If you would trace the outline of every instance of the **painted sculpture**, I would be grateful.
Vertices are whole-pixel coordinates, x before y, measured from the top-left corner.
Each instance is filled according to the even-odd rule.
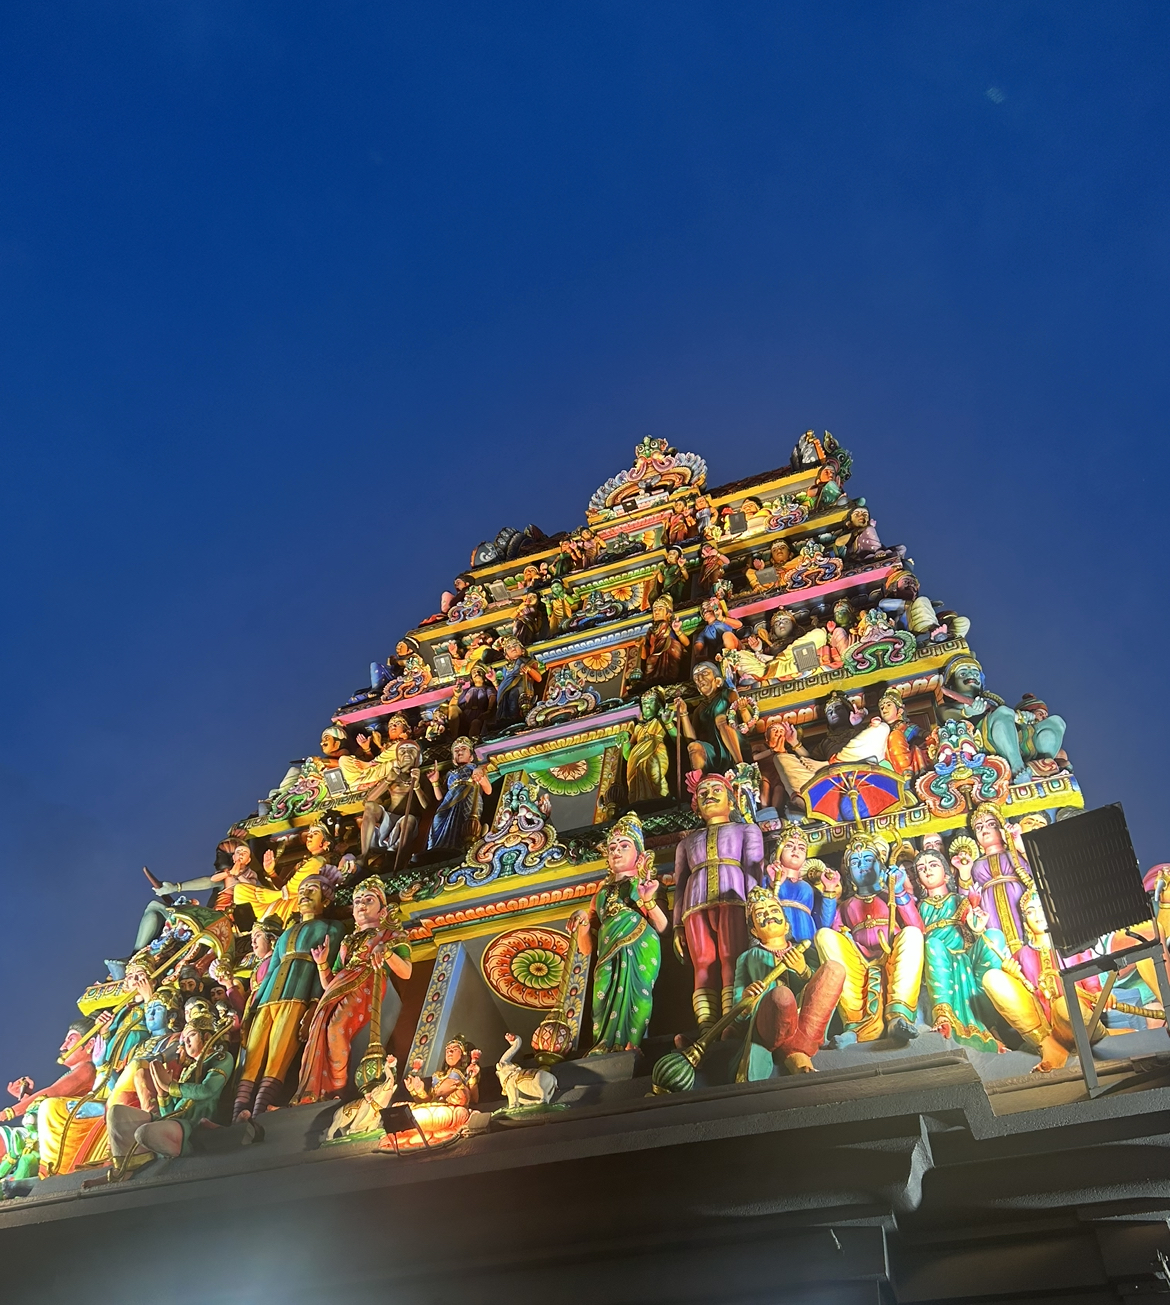
[[[1073,1043],[1055,961],[1022,847],[1022,831],[1082,806],[1061,720],[1033,693],[1006,701],[987,690],[965,618],[922,593],[905,547],[882,542],[870,504],[851,493],[852,458],[829,433],[804,432],[786,467],[713,488],[705,460],[652,437],[589,499],[584,522],[553,535],[507,527],[478,547],[438,603],[312,735],[310,747],[216,844],[212,863],[155,874],[130,957],[115,955],[78,1002],[90,1018],[62,1044],[63,1074],[40,1092],[19,1078],[0,1126],[0,1168],[49,1175],[108,1163],[123,1177],[151,1155],[181,1156],[235,1114],[235,1137],[259,1140],[249,1121],[282,1104],[342,1098],[326,1140],[377,1139],[388,1154],[453,1143],[478,1124],[479,1051],[444,1031],[458,1026],[459,946],[490,960],[489,998],[505,1020],[521,981],[500,959],[521,956],[544,995],[527,1041],[541,1061],[639,1050],[654,1062],[654,1090],[810,1070],[822,1046],[912,1044],[921,1021],[976,1053],[1023,1045],[1043,1068],[1063,1064]],[[518,1069],[521,1041],[491,1046],[476,1029],[513,1111],[549,1101],[549,1072]],[[390,975],[416,1027],[391,1029],[381,1013]],[[677,1002],[664,988],[686,988],[697,1027],[659,1027]],[[661,939],[669,918],[682,969],[660,973]],[[404,1080],[382,1043],[415,1037]],[[1156,1019],[1156,1008],[1110,998],[1112,1014]],[[182,1099],[207,1122],[181,1124],[170,1103]],[[1170,919],[1170,874],[1150,882]],[[719,1043],[743,1039],[730,1070]],[[438,1049],[443,1063],[428,1082],[420,1071]],[[508,949],[521,932],[541,945]]]
[[[839,1046],[851,1041],[869,1042],[885,1035],[902,1044],[917,1036],[916,1015],[923,968],[924,940],[922,919],[903,873],[886,868],[884,843],[861,833],[848,844],[844,863],[853,892],[840,906],[840,927],[817,931],[816,948],[823,961],[834,960],[843,966],[845,977],[840,1003],[843,1031],[838,1037]]]
[[[675,856],[674,944],[677,956],[689,958],[694,972],[693,1011],[701,1029],[714,1023],[720,1013],[727,1013],[733,1005],[735,964],[748,945],[744,912],[748,892],[763,882],[763,835],[757,825],[732,823],[733,792],[731,782],[721,774],[702,775],[694,786],[692,806],[704,822],[704,828],[684,835]]]
[[[813,1071],[813,1059],[822,1044],[845,982],[845,968],[835,960],[825,960],[814,972],[805,954],[809,945],[793,939],[784,909],[770,887],[756,887],[749,890],[746,909],[751,942],[736,964],[734,1002],[739,1006],[746,998],[751,1003],[742,1015],[749,1023],[737,1079],[769,1078],[778,1062],[788,1074]]]
[[[325,907],[333,895],[333,881],[321,875],[310,875],[301,881],[296,899],[301,917],[284,931],[276,943],[268,972],[258,988],[245,1043],[244,1059],[233,1110],[233,1120],[248,1119],[277,1104],[284,1086],[284,1079],[298,1051],[301,1021],[323,992],[320,970],[323,964],[333,965],[346,927],[339,921],[322,919]],[[320,963],[312,951],[323,943],[328,948]]]
[[[660,885],[653,873],[652,858],[646,853],[641,822],[633,813],[618,820],[607,835],[605,848],[609,874],[594,896],[589,912],[578,912],[570,919],[569,930],[576,933],[581,954],[595,954],[593,985],[593,1043],[590,1054],[636,1049],[641,1045],[652,1014],[653,990],[661,964],[660,935],[667,929],[668,918],[657,901]]]
[[[382,1036],[392,1032],[381,1023],[383,996],[391,974],[408,981],[412,971],[411,949],[405,934],[389,914],[385,890],[380,880],[372,876],[355,887],[352,900],[353,930],[342,939],[333,962],[330,958],[332,940],[327,937],[309,948],[323,991],[313,1010],[301,1059],[300,1077],[294,1098],[304,1104],[342,1095],[348,1084],[353,1046],[362,1030],[368,1030],[369,1045],[380,1052]]]
[[[421,1066],[414,1066],[404,1079],[404,1085],[412,1100],[410,1111],[410,1126],[394,1132],[388,1132],[379,1144],[378,1151],[397,1154],[449,1145],[459,1138],[470,1122],[471,1109],[478,1101],[480,1052],[467,1038],[457,1034],[445,1043],[442,1068],[427,1081],[420,1075]]]

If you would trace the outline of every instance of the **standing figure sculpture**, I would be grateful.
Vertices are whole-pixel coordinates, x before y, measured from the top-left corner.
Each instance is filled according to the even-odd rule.
[[[883,1034],[904,1043],[917,1036],[916,1015],[923,969],[924,941],[922,921],[902,870],[885,868],[885,844],[870,835],[857,834],[847,846],[844,865],[855,893],[840,906],[840,928],[818,930],[815,943],[822,961],[835,960],[843,965],[846,976],[839,1009],[845,1027],[838,1044],[879,1039]]]
[[[486,767],[474,763],[474,743],[470,737],[462,736],[453,741],[451,752],[453,765],[445,777],[446,790],[440,789],[438,765],[432,767],[427,776],[438,804],[428,835],[427,849],[454,852],[463,852],[482,833],[480,816],[484,798],[490,794],[491,786]]]
[[[300,1023],[309,1009],[322,996],[323,986],[313,949],[325,944],[329,947],[325,957],[330,965],[336,956],[346,926],[341,922],[321,918],[333,894],[332,881],[320,875],[310,875],[299,885],[297,901],[301,919],[283,931],[276,944],[267,974],[256,993],[245,1045],[245,1058],[233,1110],[233,1120],[251,1117],[275,1106],[285,1078],[300,1046]]]
[[[732,823],[733,793],[731,783],[722,774],[703,775],[695,784],[692,807],[704,821],[705,829],[688,832],[678,845],[675,858],[674,945],[680,960],[688,953],[694,970],[693,1010],[701,1030],[732,1009],[736,962],[747,946],[745,906],[748,891],[762,883],[764,849],[762,832],[756,824]]]
[[[841,880],[838,872],[826,868],[821,874],[816,888],[806,880],[805,873],[808,857],[808,838],[797,824],[786,824],[781,828],[774,855],[765,868],[766,879],[783,911],[793,943],[812,944],[819,929],[832,927],[837,917]]]
[[[670,761],[666,738],[675,736],[678,727],[664,719],[664,704],[662,691],[656,687],[640,694],[640,719],[631,726],[630,733],[622,749],[626,762],[627,799],[631,804],[669,796],[668,771]]]
[[[661,964],[660,936],[669,922],[657,899],[659,884],[654,874],[652,855],[645,851],[642,827],[637,815],[629,814],[617,821],[607,835],[605,847],[609,871],[606,879],[596,893],[589,911],[577,911],[568,923],[569,933],[576,933],[579,952],[591,955],[596,937],[593,1004],[593,1054],[640,1048],[652,1013],[653,989]]]
[[[987,913],[989,928],[1003,932],[1009,952],[1013,955],[1025,942],[1020,900],[1034,886],[1031,871],[1013,837],[1006,832],[1000,809],[993,803],[983,803],[976,807],[970,818],[970,825],[981,854],[972,867],[973,886],[979,891],[981,908]]]
[[[384,993],[391,973],[406,981],[412,973],[411,948],[405,933],[390,916],[385,891],[379,878],[371,877],[354,887],[352,904],[354,931],[342,940],[335,964],[330,968],[330,942],[327,938],[309,949],[324,991],[314,1010],[302,1056],[300,1079],[294,1098],[302,1104],[342,1095],[348,1084],[353,1045],[363,1029],[369,1028],[369,1043],[379,1042],[392,1030],[382,1018]]]
[[[915,874],[920,887],[919,910],[924,925],[924,977],[930,1002],[932,1027],[961,1044],[993,1053],[1001,1047],[981,1016],[984,977],[991,970],[999,969],[1002,963],[986,934],[966,935],[966,904],[950,887],[947,862],[940,852],[923,850],[915,860]]]
[[[668,594],[654,600],[651,610],[652,623],[640,646],[640,673],[645,687],[673,684],[680,679],[684,654],[690,642],[682,630],[681,620],[674,615],[673,602]]]
[[[528,654],[523,644],[513,636],[503,641],[504,663],[497,671],[496,724],[502,726],[521,721],[535,703],[544,669],[536,658]]]

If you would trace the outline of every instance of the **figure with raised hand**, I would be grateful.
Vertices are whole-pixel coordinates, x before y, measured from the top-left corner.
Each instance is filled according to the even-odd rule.
[[[335,964],[330,968],[330,942],[326,939],[309,949],[324,990],[314,1010],[302,1057],[300,1079],[294,1099],[303,1104],[341,1095],[347,1087],[353,1044],[363,1029],[369,1028],[369,1042],[381,1044],[383,1034],[390,1033],[381,1020],[383,997],[391,974],[405,981],[412,973],[411,947],[405,933],[393,917],[381,880],[373,876],[354,887],[352,905],[354,930],[342,940]]]
[[[304,878],[298,887],[297,904],[301,918],[283,931],[275,946],[267,974],[257,990],[246,1035],[244,1063],[233,1110],[233,1119],[248,1118],[275,1106],[286,1075],[300,1047],[300,1022],[323,993],[319,964],[312,950],[326,943],[325,960],[331,968],[346,929],[341,921],[322,919],[325,907],[333,899],[334,879],[315,874]]]
[[[442,850],[454,853],[464,851],[481,833],[481,814],[484,798],[490,794],[491,786],[486,767],[475,763],[473,739],[462,735],[453,742],[451,752],[453,765],[445,775],[445,791],[440,786],[438,765],[432,767],[427,776],[438,804],[428,835],[427,850]]]
[[[971,934],[966,924],[970,905],[955,892],[950,884],[949,868],[942,852],[922,851],[915,860],[915,873],[920,889],[918,905],[924,928],[924,975],[934,1028],[945,1036],[978,1050],[994,1052],[1001,1048],[998,1040],[986,1025],[979,1009],[983,1002],[983,980],[988,971],[1001,968],[1002,960],[992,948],[986,933]]]
[[[589,912],[577,911],[568,923],[569,931],[576,934],[578,948],[585,956],[595,951],[592,1055],[640,1047],[652,1014],[653,990],[661,964],[660,936],[668,926],[667,916],[658,903],[659,884],[654,872],[652,855],[645,851],[642,824],[636,815],[630,813],[616,822],[606,837],[607,878],[595,894]]]
[[[922,920],[903,870],[886,868],[884,842],[868,834],[857,834],[847,846],[843,867],[854,893],[840,905],[840,926],[817,931],[815,942],[822,961],[835,960],[845,968],[845,981],[839,1005],[845,1028],[838,1044],[878,1040],[883,1034],[903,1044],[917,1036],[916,1014],[923,970],[924,940]]]

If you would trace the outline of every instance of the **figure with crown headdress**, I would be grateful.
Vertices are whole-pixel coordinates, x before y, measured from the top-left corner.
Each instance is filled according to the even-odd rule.
[[[1031,870],[1023,854],[1018,827],[1007,830],[1000,808],[994,803],[986,802],[977,806],[970,818],[970,827],[981,854],[973,864],[971,872],[975,890],[979,893],[981,909],[987,914],[989,927],[1003,934],[1009,953],[1014,955],[1026,941],[1020,906],[1021,897],[1034,886]]]
[[[411,1126],[385,1135],[376,1149],[396,1155],[448,1145],[464,1135],[471,1121],[471,1107],[477,1104],[480,1072],[480,1052],[465,1035],[457,1033],[445,1043],[441,1068],[427,1081],[421,1074],[421,1061],[413,1064],[403,1083],[412,1100],[410,1108]]]
[[[901,691],[894,685],[882,692],[878,702],[878,713],[880,718],[889,728],[886,746],[885,760],[897,774],[908,777],[926,770],[928,765],[927,757],[921,743],[921,730],[906,719],[904,702]]]
[[[353,1045],[363,1029],[369,1029],[369,1046],[380,1048],[383,1035],[392,1031],[393,1024],[384,1018],[383,999],[391,974],[405,981],[413,973],[410,943],[394,916],[381,881],[371,876],[354,887],[352,902],[354,931],[342,939],[335,963],[330,967],[328,939],[309,949],[324,989],[312,1015],[302,1056],[300,1079],[294,1098],[300,1104],[341,1096],[347,1087]]]
[[[841,905],[839,928],[818,930],[815,943],[822,961],[835,960],[845,968],[845,980],[839,1007],[845,1029],[838,1041],[873,1041],[884,1035],[903,1043],[917,1036],[916,1015],[923,970],[924,926],[904,871],[886,866],[887,846],[879,837],[862,833],[855,835],[846,849],[843,866],[854,891]]]
[[[667,797],[670,792],[668,780],[669,756],[667,738],[676,735],[677,725],[665,715],[663,690],[656,686],[642,693],[639,700],[640,714],[638,721],[633,723],[622,751],[626,761],[626,784],[628,802],[635,803]]]
[[[642,826],[637,816],[630,813],[616,822],[607,835],[605,848],[609,874],[593,898],[589,912],[577,911],[569,922],[570,932],[576,932],[578,949],[586,955],[595,951],[592,1055],[640,1047],[652,1014],[653,990],[661,964],[660,935],[667,929],[668,919],[658,902],[659,883],[654,873],[652,855],[645,850]]]
[[[438,765],[433,766],[427,776],[438,804],[428,835],[427,847],[429,851],[440,850],[461,854],[481,833],[480,815],[484,799],[492,790],[486,767],[475,764],[473,739],[462,735],[452,742],[451,755],[453,764],[444,777],[445,789],[441,788]]]
[[[692,807],[703,820],[705,828],[688,832],[678,844],[675,861],[674,946],[681,960],[688,953],[694,970],[693,1008],[701,1030],[707,1028],[732,1009],[736,963],[748,944],[744,908],[748,891],[763,881],[764,838],[758,824],[733,821],[735,795],[732,780],[721,774],[690,775],[687,781],[693,792]]]
[[[769,1078],[776,1063],[781,1064],[788,1073],[810,1072],[843,989],[846,971],[841,963],[830,959],[814,970],[807,960],[808,943],[794,940],[783,908],[772,889],[760,886],[749,890],[745,909],[751,944],[738,960],[735,973],[735,1003],[749,1002],[742,1014],[749,1022],[737,1080]]]
[[[791,822],[782,825],[765,868],[766,877],[784,913],[794,942],[811,944],[820,928],[832,928],[836,921],[841,887],[839,873],[823,866],[815,884],[806,879],[808,860],[808,837],[799,825]]]
[[[193,1131],[209,1120],[232,1073],[233,1057],[225,1042],[228,1025],[217,1028],[210,1019],[198,1018],[188,1021],[180,1036],[181,1052],[177,1062],[149,1061],[148,1066],[153,1085],[153,1106],[150,1110],[120,1102],[110,1105],[108,1128],[113,1168],[107,1177],[110,1182],[123,1178],[157,1157],[172,1157],[189,1152]],[[251,1141],[257,1133],[253,1126],[235,1135],[235,1142]]]

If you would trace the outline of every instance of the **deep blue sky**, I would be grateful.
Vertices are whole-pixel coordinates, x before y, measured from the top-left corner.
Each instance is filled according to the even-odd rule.
[[[779,464],[805,426],[828,427],[855,453],[854,492],[867,494],[886,540],[907,542],[929,593],[968,614],[992,687],[1010,700],[1031,689],[1069,720],[1067,746],[1092,804],[1123,799],[1144,863],[1170,857],[1165,831],[1165,512],[1170,12],[1164,3],[544,4],[46,3],[0,15],[0,429],[3,433],[3,804],[0,1082],[24,1070],[44,1077],[80,987],[129,946],[145,887],[140,864],[172,878],[206,872],[216,840],[308,747],[372,658],[434,604],[475,543],[505,524],[566,528],[647,430],[706,455],[716,483]]]

